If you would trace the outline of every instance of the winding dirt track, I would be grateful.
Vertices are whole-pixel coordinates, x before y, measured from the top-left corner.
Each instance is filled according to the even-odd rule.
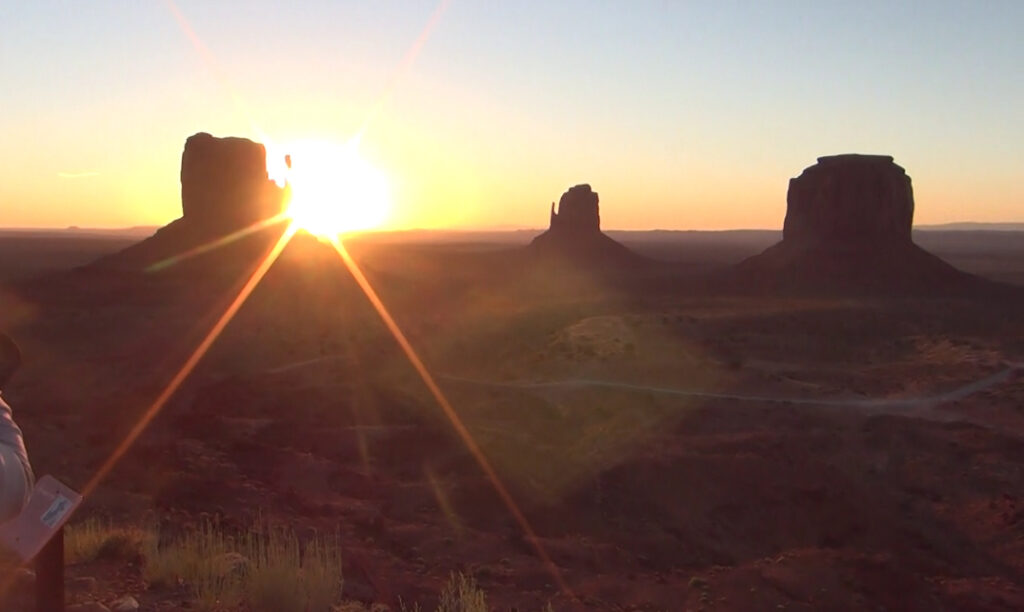
[[[954,418],[970,421],[976,421],[968,416],[938,413],[931,411],[940,405],[955,402],[1008,381],[1018,372],[1024,371],[1024,362],[1004,362],[1004,368],[991,375],[942,393],[912,397],[852,398],[823,398],[744,394],[644,385],[612,380],[577,378],[541,381],[501,381],[477,379],[438,373],[437,379],[453,383],[501,389],[514,389],[539,392],[556,389],[604,388],[704,399],[852,408],[870,411],[904,414],[912,414],[936,420],[948,420]],[[266,373],[280,373],[343,357],[342,355],[328,355],[322,357],[286,364],[267,370]]]
[[[441,374],[440,379],[452,382],[495,388],[510,388],[540,391],[548,389],[598,387],[697,398],[752,402],[761,402],[858,408],[869,410],[900,412],[934,408],[939,405],[960,400],[1008,381],[1016,372],[1024,370],[1024,363],[1005,363],[1005,368],[994,374],[946,392],[924,396],[889,398],[817,398],[738,394],[633,384],[625,382],[595,379],[567,379],[551,381],[508,382],[481,380]]]

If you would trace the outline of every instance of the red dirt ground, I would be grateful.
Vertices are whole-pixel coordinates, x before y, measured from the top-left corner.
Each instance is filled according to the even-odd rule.
[[[519,504],[577,603],[564,593],[353,284],[329,255],[308,245],[298,245],[271,273],[198,369],[81,512],[136,524],[149,517],[174,530],[216,513],[228,527],[242,527],[258,514],[291,525],[302,534],[338,530],[342,537],[346,597],[365,602],[420,601],[428,610],[451,570],[474,574],[496,609],[617,610],[1024,610],[1024,380],[1018,376],[956,402],[906,411],[668,396],[627,390],[485,388],[441,380],[442,386]],[[593,275],[550,283],[543,274],[454,251],[394,247],[356,250],[371,279],[433,372],[495,381],[554,380],[573,377],[771,397],[808,398],[915,397],[955,389],[1024,359],[1022,304],[948,300],[726,298],[689,296],[683,283],[637,295]],[[162,275],[96,267],[6,287],[2,325],[21,341],[30,361],[6,395],[18,413],[38,470],[81,487],[157,394],[237,289],[258,248],[243,243],[216,260],[190,261]],[[188,593],[146,589],[134,565],[72,566],[71,575],[97,576],[103,593],[74,597],[104,600],[132,592],[147,611],[185,607]],[[628,335],[622,342],[585,335],[596,329]],[[585,323],[591,317],[620,317],[623,325]]]

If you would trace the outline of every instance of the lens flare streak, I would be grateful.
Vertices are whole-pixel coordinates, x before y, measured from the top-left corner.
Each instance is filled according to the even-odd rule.
[[[211,51],[200,38],[191,24],[174,0],[165,0],[165,4],[182,31],[189,40],[207,68],[230,99],[238,112],[242,115],[252,130],[263,139],[264,133],[252,118],[252,115],[232,85]]]
[[[572,600],[576,599],[562,577],[561,573],[546,551],[529,522],[466,426],[400,328],[394,320],[374,289],[340,240],[334,237],[331,243],[370,302],[434,398],[442,409],[461,439],[489,480],[505,506],[523,531],[528,541],[557,583],[560,590]]]
[[[371,124],[381,112],[393,94],[402,78],[410,69],[452,0],[440,0],[440,1],[417,38],[410,47],[387,83],[385,90],[368,113],[360,128],[357,132],[354,141],[358,143]]]
[[[277,259],[296,231],[290,225],[254,271],[239,293],[162,392],[136,423],[131,430],[82,490],[83,497],[88,497],[119,461],[158,414],[202,359]]]
[[[521,529],[561,591],[574,603],[579,603],[523,513],[489,461],[371,285],[337,236],[331,236],[330,242],[429,390]],[[82,489],[82,497],[88,497],[117,464],[193,371],[260,282],[300,227],[293,220],[244,285],[237,296],[153,403],[139,419],[127,435]],[[449,5],[451,0],[440,0],[425,26],[406,54],[390,80],[385,91],[370,110],[352,142],[357,147],[364,132],[380,113],[401,79],[411,66]],[[173,0],[164,0],[180,27],[240,112],[265,142],[270,140],[252,120],[240,97],[236,94],[211,53]],[[152,265],[147,272],[163,269],[190,257],[206,252],[282,220],[279,216]]]
[[[227,245],[251,234],[285,221],[286,217],[283,213],[256,223],[249,226],[195,247],[184,252],[164,259],[148,266],[145,271],[149,273],[156,272],[169,268],[183,261]]]

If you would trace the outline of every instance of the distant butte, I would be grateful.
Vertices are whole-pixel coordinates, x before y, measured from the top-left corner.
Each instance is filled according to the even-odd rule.
[[[561,258],[578,264],[597,263],[626,263],[639,261],[641,257],[604,234],[600,228],[599,197],[589,184],[579,184],[562,193],[556,211],[555,203],[551,204],[549,229],[532,241],[529,247],[531,252],[540,256]]]
[[[985,282],[960,271],[914,244],[912,237],[914,202],[911,179],[891,156],[845,154],[818,158],[818,163],[805,169],[799,176],[790,180],[782,241],[737,266],[733,280],[752,288],[774,288],[812,291],[831,290],[871,293],[938,293],[963,290]]]
[[[169,257],[180,255],[199,245],[206,244],[275,216],[283,210],[285,192],[269,178],[266,167],[266,150],[264,145],[247,139],[234,137],[218,138],[202,131],[187,138],[182,154],[180,171],[182,216],[156,232],[154,236],[119,253],[101,260],[101,265],[137,267],[149,265]],[[254,242],[256,248],[264,237],[263,233]]]
[[[197,133],[187,139],[182,155],[180,176],[183,219],[187,225],[212,232],[237,229],[279,214],[282,209],[282,191],[268,176],[266,168],[266,151],[265,146],[247,139],[234,137],[218,138],[206,133]]]
[[[784,240],[810,247],[836,244],[851,247],[877,242],[908,245],[912,242],[911,233],[914,208],[913,192],[910,178],[891,156],[848,154],[818,158],[817,165],[806,168],[799,177],[791,179],[787,196],[787,213],[784,225]]]
[[[551,206],[549,230],[552,235],[566,237],[600,233],[599,195],[594,192],[589,184],[581,184],[572,187],[562,195],[559,201],[557,213],[554,201]]]

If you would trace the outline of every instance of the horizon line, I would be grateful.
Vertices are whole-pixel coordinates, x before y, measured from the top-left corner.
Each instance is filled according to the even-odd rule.
[[[130,232],[155,231],[167,226],[169,224],[139,224],[122,226],[80,226],[76,225],[46,226],[0,226],[0,232],[35,232],[126,233]],[[500,225],[498,226],[475,226],[388,228],[372,229],[358,232],[362,234],[376,234],[426,232],[488,232],[505,233],[528,232],[543,232],[549,228],[534,226],[516,226]],[[679,228],[653,227],[649,228],[612,228],[601,228],[602,232],[724,232],[751,231],[783,231],[783,227]],[[913,224],[912,229],[938,228],[962,226],[1018,226],[1024,232],[1024,220],[1020,221],[958,221],[935,223]]]

